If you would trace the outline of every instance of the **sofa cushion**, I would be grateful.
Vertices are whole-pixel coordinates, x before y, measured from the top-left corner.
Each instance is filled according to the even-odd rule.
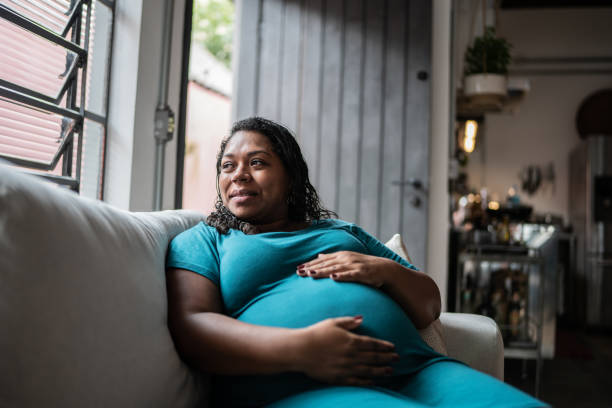
[[[173,407],[194,406],[207,397],[201,381],[180,359],[175,350],[167,325],[164,258],[169,239],[203,219],[201,214],[185,211],[167,211],[156,213],[132,213],[116,209],[103,203],[82,198],[64,189],[0,164],[0,324],[2,332],[0,336],[0,406],[39,407],[74,407],[97,406],[120,407]]]

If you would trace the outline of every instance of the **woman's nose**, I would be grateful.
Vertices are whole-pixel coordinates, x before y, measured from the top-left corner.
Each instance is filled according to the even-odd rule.
[[[232,182],[245,182],[250,180],[250,174],[245,166],[239,166],[232,177]]]

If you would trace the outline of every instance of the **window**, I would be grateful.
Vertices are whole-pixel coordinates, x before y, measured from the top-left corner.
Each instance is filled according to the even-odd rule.
[[[215,162],[220,143],[231,127],[231,111],[232,79],[231,62],[235,12],[234,2],[227,0],[191,0],[193,5],[191,38],[187,88],[185,142],[182,176],[181,202],[177,202],[178,207],[196,210],[206,213],[213,211],[217,195]]]
[[[0,4],[0,125],[0,158],[74,190],[85,196],[102,199],[107,106],[108,97],[114,2],[106,0],[8,0]]]

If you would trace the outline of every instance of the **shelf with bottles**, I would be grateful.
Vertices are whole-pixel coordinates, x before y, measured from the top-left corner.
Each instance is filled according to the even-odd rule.
[[[521,321],[520,324],[498,324],[501,331],[505,347],[508,348],[535,349],[538,344],[538,327],[537,320],[529,316],[519,317]]]
[[[460,257],[460,278],[457,290],[457,310],[461,312],[481,314],[493,318],[500,328],[505,346],[509,347],[536,348],[539,338],[540,311],[537,287],[535,293],[533,286],[538,284],[539,280],[537,276],[540,268],[540,259],[536,256],[504,254],[488,254],[463,252]]]
[[[453,192],[452,199],[452,215],[453,227],[477,235],[469,237],[473,243],[489,243],[506,245],[518,242],[524,242],[520,233],[520,228],[517,232],[517,224],[528,222],[532,217],[533,207],[522,203],[517,193],[517,186],[509,187],[505,202],[498,199],[498,193],[491,193],[484,187],[478,192],[474,191],[468,192],[466,186]]]

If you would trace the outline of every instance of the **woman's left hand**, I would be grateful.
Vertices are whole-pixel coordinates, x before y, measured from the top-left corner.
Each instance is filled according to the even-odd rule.
[[[346,281],[357,282],[379,288],[383,286],[386,282],[386,272],[394,261],[388,259],[350,251],[341,251],[329,254],[319,254],[317,258],[313,260],[298,266],[296,273],[301,276],[305,277],[320,278],[329,278],[339,281]]]

